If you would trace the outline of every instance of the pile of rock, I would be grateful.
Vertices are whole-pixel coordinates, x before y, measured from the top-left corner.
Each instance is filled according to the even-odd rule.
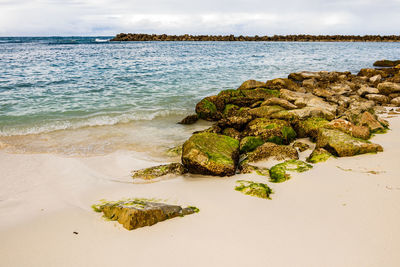
[[[220,176],[229,176],[239,172],[244,173],[263,170],[249,164],[262,160],[274,159],[281,160],[295,160],[299,159],[298,150],[302,144],[289,145],[298,138],[310,138],[317,146],[307,159],[313,163],[325,160],[331,156],[344,157],[367,153],[384,151],[381,146],[368,141],[372,133],[383,132],[388,128],[388,122],[378,117],[375,113],[377,106],[400,106],[400,69],[396,61],[384,61],[375,62],[375,65],[389,65],[393,67],[373,69],[373,68],[361,69],[357,75],[346,72],[300,72],[288,74],[288,78],[279,78],[263,82],[252,80],[245,81],[237,90],[225,90],[216,95],[205,97],[195,107],[196,114],[181,120],[183,124],[195,123],[199,119],[216,122],[209,128],[195,133],[182,145],[182,169],[175,164],[173,170],[186,171],[197,174]]]

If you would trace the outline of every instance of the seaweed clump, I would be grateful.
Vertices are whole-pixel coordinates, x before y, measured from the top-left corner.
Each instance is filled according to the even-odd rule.
[[[262,183],[258,183],[250,181],[243,180],[240,180],[236,181],[238,184],[235,188],[236,191],[240,191],[244,194],[261,198],[267,199],[271,199],[270,196],[273,192],[273,190],[266,184]]]
[[[274,166],[270,169],[270,181],[276,183],[280,183],[290,179],[292,177],[286,172],[289,171],[304,172],[309,170],[313,167],[311,165],[299,160],[291,159],[293,160],[288,160],[282,163],[280,163]]]

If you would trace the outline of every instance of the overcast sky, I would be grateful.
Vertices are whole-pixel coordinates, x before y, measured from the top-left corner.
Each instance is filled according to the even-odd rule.
[[[105,35],[112,36],[119,32],[185,34],[233,34],[238,35],[311,34],[396,34],[400,34],[400,0],[273,0],[169,0],[0,0],[0,36],[41,36],[64,35]]]

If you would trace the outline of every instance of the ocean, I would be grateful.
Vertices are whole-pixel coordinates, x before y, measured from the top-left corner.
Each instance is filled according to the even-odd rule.
[[[288,73],[305,70],[350,71],[356,74],[360,68],[372,67],[373,62],[380,59],[398,59],[400,55],[400,43],[355,43],[249,42],[109,42],[110,37],[0,37],[0,148],[19,153],[61,153],[67,155],[95,155],[109,153],[119,150],[131,150],[148,152],[157,155],[161,151],[181,143],[194,131],[210,125],[204,122],[191,126],[177,125],[177,121],[194,112],[195,104],[205,96],[215,94],[224,89],[236,89],[244,80],[253,79],[263,81],[279,77],[287,77]]]

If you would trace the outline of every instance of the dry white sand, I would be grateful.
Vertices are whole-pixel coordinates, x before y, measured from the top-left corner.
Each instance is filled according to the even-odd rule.
[[[130,170],[158,164],[144,154],[120,152],[98,157],[75,158],[46,154],[0,154],[0,266],[308,266],[400,266],[400,118],[394,118],[390,120],[392,130],[384,135],[378,135],[371,140],[382,145],[386,151],[375,155],[365,155],[349,158],[332,159],[325,163],[318,164],[309,172],[292,175],[292,180],[279,184],[269,183],[265,178],[257,175],[239,175],[227,178],[184,176],[153,183],[143,184],[132,183],[129,174]],[[154,197],[166,200],[170,203],[194,205],[200,208],[200,213],[159,223],[153,226],[128,231],[115,222],[105,221],[100,214],[93,212],[90,206],[100,199],[117,200],[126,197]],[[244,195],[234,190],[235,182],[238,178],[268,183],[275,192],[270,201]]]

